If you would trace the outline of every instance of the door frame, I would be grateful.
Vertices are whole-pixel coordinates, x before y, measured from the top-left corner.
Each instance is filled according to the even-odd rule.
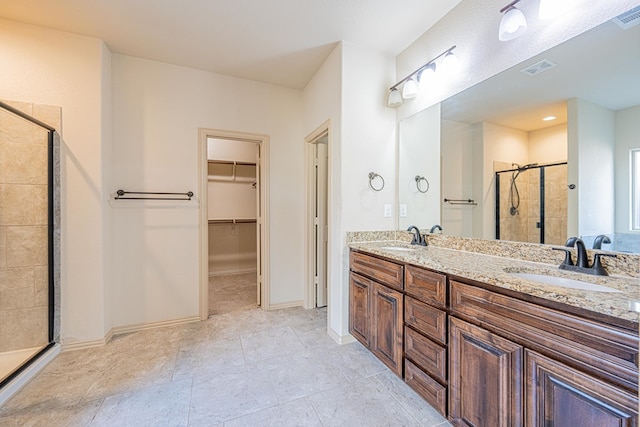
[[[327,120],[305,137],[306,175],[306,200],[307,198],[305,219],[306,225],[306,239],[305,246],[306,254],[305,271],[306,283],[304,287],[304,309],[315,309],[315,287],[314,280],[315,262],[314,211],[314,199],[315,195],[314,182],[314,175],[315,169],[314,165],[315,149],[313,142],[325,134],[327,134],[327,151],[328,155],[327,168],[327,254],[326,258],[327,268],[326,276],[328,280],[331,276],[329,259],[331,259],[331,221],[329,220],[331,211],[331,172],[332,164],[331,159],[332,155],[331,126],[331,121]],[[327,307],[329,307],[331,299],[330,296],[331,288],[327,283]]]
[[[207,142],[208,138],[225,139],[247,142],[252,142],[258,144],[260,154],[259,164],[260,177],[260,200],[257,224],[260,228],[260,236],[259,259],[261,263],[261,269],[258,273],[258,282],[261,283],[260,294],[261,306],[263,310],[270,310],[269,251],[269,219],[268,215],[269,189],[269,136],[267,135],[207,128],[198,128],[198,161],[199,181],[198,185],[199,203],[199,290],[200,297],[199,312],[201,320],[206,320],[209,315],[208,226],[207,200],[208,196],[208,173]]]

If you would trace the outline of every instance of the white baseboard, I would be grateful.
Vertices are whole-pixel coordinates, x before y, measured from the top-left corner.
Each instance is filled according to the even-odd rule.
[[[357,341],[356,340],[351,334],[345,335],[340,335],[336,333],[333,329],[329,328],[328,328],[327,332],[330,337],[340,345],[347,344]]]
[[[55,344],[45,353],[41,355],[34,361],[23,371],[1,389],[0,390],[0,407],[22,388],[51,362],[60,353],[61,349],[60,344]]]
[[[103,339],[88,341],[76,342],[62,345],[62,350],[63,352],[103,346],[109,342],[113,337],[117,335],[145,330],[190,323],[202,321],[199,316],[190,317],[166,321],[131,325],[112,328],[105,336]]]

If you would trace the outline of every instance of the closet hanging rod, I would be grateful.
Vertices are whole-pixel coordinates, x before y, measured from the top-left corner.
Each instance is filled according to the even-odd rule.
[[[472,199],[448,199],[446,197],[443,201],[452,205],[472,205],[474,206],[478,204]]]
[[[255,219],[209,219],[208,222],[210,224],[223,224],[227,223],[229,224],[248,223],[255,223],[258,221]]]
[[[194,193],[190,191],[185,193],[163,192],[142,192],[126,191],[119,189],[116,193],[114,199],[121,200],[175,200],[186,201],[190,200],[194,195]],[[122,197],[129,194],[136,195],[140,195],[143,197]],[[183,196],[181,197],[167,197],[169,196]],[[148,197],[150,196],[161,196],[159,197]]]

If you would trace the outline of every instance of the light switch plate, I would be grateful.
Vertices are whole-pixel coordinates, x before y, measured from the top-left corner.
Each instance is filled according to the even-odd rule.
[[[384,217],[388,217],[387,218],[392,216],[392,205],[390,204],[384,204]]]
[[[399,216],[405,218],[403,217],[407,217],[407,205],[405,204],[400,204],[399,209]]]

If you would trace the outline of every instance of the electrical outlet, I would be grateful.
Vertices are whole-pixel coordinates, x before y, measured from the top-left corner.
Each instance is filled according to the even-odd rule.
[[[392,216],[392,205],[390,204],[384,204],[384,217],[386,217],[387,218]]]
[[[399,211],[399,216],[405,218],[403,217],[407,217],[407,205],[405,204],[400,204]]]

